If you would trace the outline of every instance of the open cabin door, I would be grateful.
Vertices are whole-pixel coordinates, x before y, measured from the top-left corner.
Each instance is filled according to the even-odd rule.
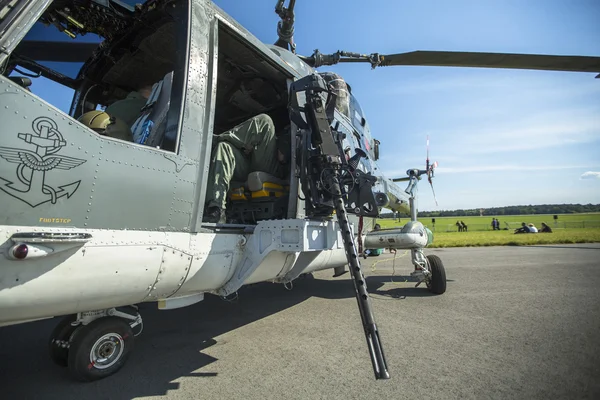
[[[291,74],[279,65],[270,49],[223,18],[217,15],[215,38],[215,75],[212,82],[216,87],[212,120],[213,131],[210,157],[207,164],[209,170],[206,180],[207,187],[204,201],[205,211],[217,206],[225,211],[227,225],[255,225],[260,221],[293,218],[295,214],[297,193],[294,188],[293,170],[277,162],[278,155],[273,143],[279,143],[279,137],[292,134],[287,106]],[[270,152],[265,148],[274,148]]]

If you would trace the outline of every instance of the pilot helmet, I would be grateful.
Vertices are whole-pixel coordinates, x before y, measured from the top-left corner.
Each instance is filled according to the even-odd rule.
[[[118,118],[111,116],[105,112],[96,110],[85,113],[78,118],[78,121],[101,135],[128,141],[132,141],[132,133],[130,127],[125,122]]]

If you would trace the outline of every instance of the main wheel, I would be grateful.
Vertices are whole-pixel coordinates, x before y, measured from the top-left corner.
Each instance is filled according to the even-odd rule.
[[[125,363],[133,347],[134,341],[134,336],[131,328],[125,320],[117,317],[102,317],[85,326],[82,326],[73,339],[69,350],[68,363],[69,371],[75,379],[83,381],[92,381],[104,378],[117,372]]]
[[[69,315],[60,320],[50,335],[48,344],[50,357],[54,363],[62,367],[67,367],[68,363],[69,343],[73,334],[80,326],[73,326],[70,324],[76,320],[76,315]]]
[[[429,291],[435,294],[443,294],[446,290],[446,275],[444,266],[441,260],[438,256],[434,255],[429,255],[425,258],[427,259],[432,276],[428,286]]]

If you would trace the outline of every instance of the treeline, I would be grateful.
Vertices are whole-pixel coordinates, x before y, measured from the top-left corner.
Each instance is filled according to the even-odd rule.
[[[417,217],[476,216],[482,215],[487,216],[512,215],[551,214],[568,214],[577,213],[600,212],[600,204],[588,204],[584,205],[580,204],[545,204],[543,205],[526,205],[486,208],[481,213],[481,209],[461,209],[453,210],[431,211],[419,212]],[[394,213],[382,213],[382,218],[394,218]],[[401,213],[399,218],[407,218],[410,214]]]

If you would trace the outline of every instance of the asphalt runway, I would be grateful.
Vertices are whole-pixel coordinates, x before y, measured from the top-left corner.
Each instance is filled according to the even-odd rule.
[[[412,271],[408,256],[399,250],[395,261],[388,253],[362,262],[392,379],[375,381],[349,275],[331,279],[332,271],[322,271],[296,282],[291,292],[276,284],[258,284],[241,289],[236,303],[209,296],[202,303],[178,310],[158,311],[153,304],[143,304],[144,332],[137,339],[133,355],[119,373],[101,381],[85,384],[71,381],[66,369],[53,365],[47,354],[47,338],[57,321],[48,320],[0,328],[0,386],[3,399],[232,399],[439,399],[600,399],[600,244],[542,246],[436,249],[425,251],[440,256],[447,270],[448,291],[442,296],[430,295],[425,287],[415,288],[405,277]]]

